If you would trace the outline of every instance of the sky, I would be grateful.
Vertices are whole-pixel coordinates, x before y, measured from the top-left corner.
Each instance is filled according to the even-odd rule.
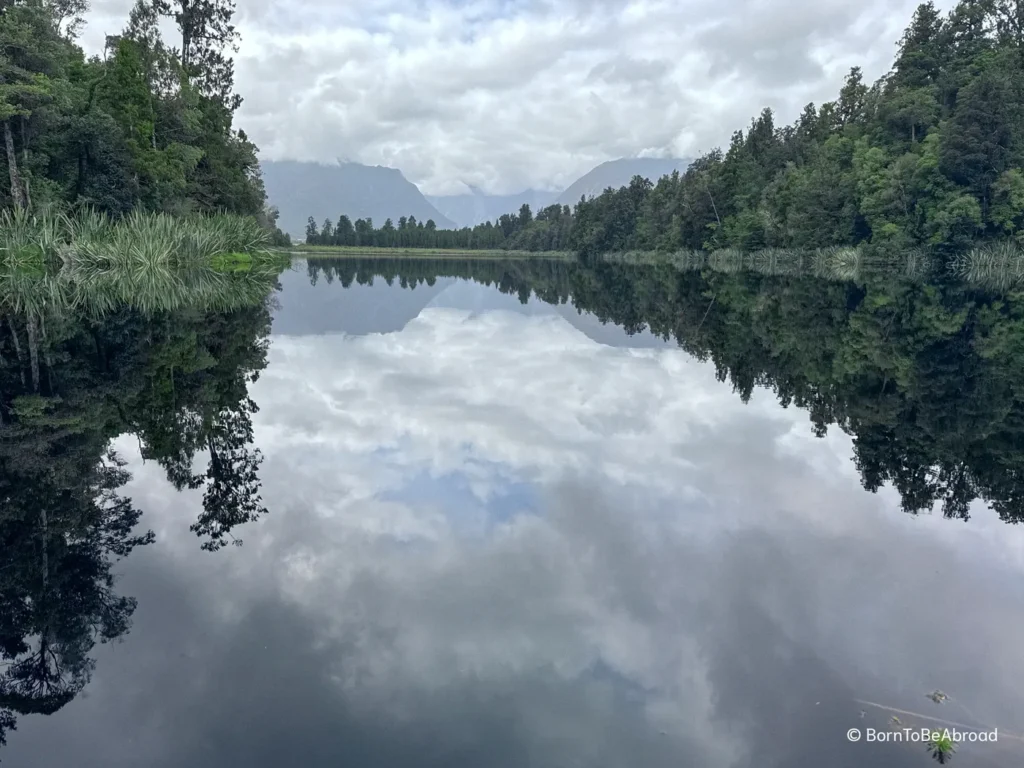
[[[330,161],[341,159],[398,168],[426,194],[464,194],[471,183],[490,193],[512,193],[526,188],[561,189],[603,160],[641,155],[692,157],[723,143],[767,105],[785,122],[792,121],[807,102],[833,99],[850,67],[858,64],[872,81],[887,71],[916,0],[621,0],[242,0],[235,17],[242,39],[236,62],[236,88],[246,98],[236,121],[260,147],[262,159]],[[89,51],[100,49],[104,35],[120,31],[132,0],[95,0],[82,41]],[[953,0],[936,3],[945,10]]]

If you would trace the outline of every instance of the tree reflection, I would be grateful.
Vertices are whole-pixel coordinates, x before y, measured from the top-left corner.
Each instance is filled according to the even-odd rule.
[[[0,490],[5,502],[0,520],[0,656],[4,661],[0,680],[0,731],[14,727],[16,714],[52,714],[71,700],[88,682],[93,664],[88,654],[97,641],[104,642],[120,637],[128,630],[135,600],[115,594],[112,564],[138,546],[153,542],[153,532],[135,533],[141,512],[117,492],[130,478],[121,459],[109,452],[101,462],[75,479],[58,472],[35,472],[19,475],[4,470]]]
[[[128,632],[136,602],[115,592],[114,562],[154,540],[153,532],[139,529],[142,514],[120,490],[131,479],[123,460],[109,449],[113,438],[128,432],[137,436],[143,457],[158,461],[175,487],[205,488],[202,511],[190,529],[203,539],[203,549],[217,550],[237,526],[265,514],[259,495],[260,452],[252,447],[255,406],[247,390],[265,364],[270,321],[267,301],[281,266],[268,271],[240,276],[155,276],[174,285],[151,284],[147,302],[130,303],[128,277],[118,276],[115,292],[108,283],[82,286],[61,275],[0,275],[0,658],[0,744],[21,714],[52,714],[73,699],[90,680],[94,644],[116,639]],[[206,455],[206,472],[192,471],[200,455]]]

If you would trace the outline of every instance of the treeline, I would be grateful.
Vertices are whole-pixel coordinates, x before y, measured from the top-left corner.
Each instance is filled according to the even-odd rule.
[[[226,212],[259,217],[282,244],[286,239],[276,228],[276,212],[265,207],[265,194],[257,158],[257,147],[232,122],[242,98],[234,93],[233,51],[237,48],[233,0],[137,0],[120,35],[107,36],[103,55],[87,57],[76,41],[88,0],[0,0],[0,130],[4,147],[0,154],[0,177],[10,182],[0,186],[0,208],[93,209],[116,216],[135,210],[168,212],[175,214]],[[167,43],[160,33],[166,22],[177,30],[177,39]]]
[[[819,437],[836,426],[853,437],[854,459],[865,489],[875,491],[889,483],[899,492],[905,512],[927,512],[937,505],[947,517],[967,519],[972,501],[984,499],[1008,522],[1024,522],[1024,420],[1017,405],[1024,390],[1024,301],[1019,293],[994,292],[954,282],[932,285],[888,272],[853,281],[708,269],[680,269],[670,264],[638,265],[596,261],[440,259],[314,259],[307,264],[311,281],[368,284],[379,278],[409,288],[444,276],[474,279],[527,302],[533,294],[548,303],[567,303],[634,333],[647,329],[664,339],[672,339],[694,357],[714,363],[718,377],[746,401],[757,387],[770,387],[782,405],[804,408]]]
[[[1024,0],[963,0],[947,15],[942,17],[931,2],[919,6],[902,39],[892,71],[873,84],[864,83],[860,68],[852,68],[837,98],[820,106],[808,104],[794,124],[779,126],[767,108],[745,130],[734,133],[727,151],[717,149],[700,157],[684,173],[663,177],[656,184],[636,176],[629,185],[580,202],[572,211],[555,205],[532,217],[528,208],[472,230],[423,232],[423,243],[459,248],[495,247],[522,250],[573,250],[583,254],[637,250],[804,248],[867,244],[896,252],[913,244],[960,248],[980,238],[1011,238],[1024,243]],[[391,231],[378,237],[381,244],[399,242]]]
[[[371,219],[358,219],[353,223],[347,215],[340,215],[335,222],[328,218],[319,227],[312,216],[308,220],[305,235],[305,244],[329,246],[399,248],[496,249],[531,251],[569,250],[573,214],[568,206],[553,205],[543,209],[534,216],[529,204],[524,204],[517,214],[504,214],[495,221],[455,230],[438,229],[433,220],[419,221],[413,216],[399,218],[397,225],[389,218],[377,229]]]

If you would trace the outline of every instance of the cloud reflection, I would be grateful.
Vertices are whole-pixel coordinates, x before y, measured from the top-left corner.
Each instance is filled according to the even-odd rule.
[[[171,496],[157,469],[138,465],[131,490],[163,545],[127,564],[123,588],[140,599],[132,636],[100,661],[91,696],[67,707],[65,739],[37,743],[51,757],[68,748],[88,756],[81,765],[219,765],[550,765],[922,765],[920,745],[849,745],[842,734],[859,721],[857,697],[927,713],[923,692],[940,686],[981,720],[1009,728],[1024,717],[1013,683],[1024,671],[1017,645],[1024,618],[1017,530],[992,527],[980,509],[976,526],[901,514],[893,494],[861,491],[845,434],[813,439],[806,414],[758,391],[746,406],[705,366],[675,349],[623,349],[596,343],[559,316],[432,307],[392,334],[275,337],[267,370],[250,392],[261,408],[255,424],[269,516],[246,532],[245,547],[212,555],[198,551],[186,528],[199,499]],[[111,752],[98,747],[115,723],[135,735],[134,750]],[[1003,753],[957,754],[958,763],[1011,755],[1012,744]]]

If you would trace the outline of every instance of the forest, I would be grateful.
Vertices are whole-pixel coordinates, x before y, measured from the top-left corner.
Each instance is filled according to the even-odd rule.
[[[163,212],[176,215],[226,213],[257,217],[282,245],[286,239],[276,229],[276,212],[267,206],[255,145],[232,122],[242,99],[234,91],[233,54],[239,38],[233,22],[234,0],[137,0],[120,34],[108,36],[102,56],[87,57],[77,41],[89,0],[0,0],[0,123],[4,147],[0,155],[0,189],[0,209],[57,210],[75,212],[88,209],[117,217],[132,211]],[[177,38],[165,42],[161,30],[166,23],[176,30]]]
[[[401,244],[406,247],[503,248],[514,250],[571,250],[586,255],[613,252],[827,247],[859,244],[892,254],[915,245],[953,252],[979,240],[1009,239],[1024,245],[1024,0],[963,0],[944,17],[931,2],[919,5],[902,38],[891,70],[874,84],[865,83],[860,67],[852,68],[835,100],[820,105],[808,104],[794,124],[778,125],[770,108],[753,118],[746,130],[736,130],[726,150],[715,149],[699,157],[685,172],[650,181],[636,176],[629,185],[581,201],[573,208],[552,206],[534,214],[527,205],[493,223],[452,232],[417,223],[353,226],[343,217],[318,229],[312,220],[307,231],[307,243],[375,245]]]

